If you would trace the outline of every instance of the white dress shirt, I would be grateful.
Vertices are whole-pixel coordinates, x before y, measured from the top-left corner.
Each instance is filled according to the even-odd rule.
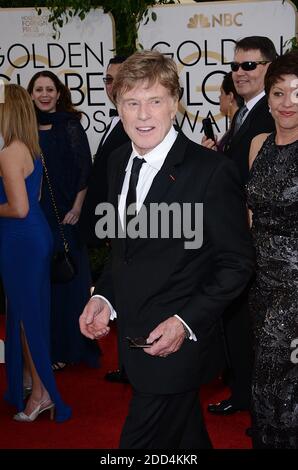
[[[173,126],[170,130],[162,142],[152,150],[144,155],[140,156],[136,150],[134,144],[131,145],[133,149],[125,170],[126,174],[124,180],[119,200],[118,210],[121,223],[123,228],[125,205],[129,184],[133,159],[137,156],[144,158],[145,161],[142,166],[139,175],[136,191],[136,210],[139,211],[151,187],[153,180],[161,168],[167,156],[177,137],[177,130],[176,132]],[[99,297],[104,299],[108,304],[111,311],[110,319],[112,320],[117,317],[116,312],[110,302],[104,296],[96,295],[93,297]],[[192,331],[179,315],[175,314],[175,316],[183,323],[190,333],[189,339],[196,341],[198,340]]]
[[[141,157],[145,160],[140,171],[136,191],[136,210],[139,211],[151,187],[153,180],[161,168],[165,160],[168,153],[176,140],[177,133],[172,126],[170,130],[162,142],[156,147],[145,155],[141,156],[139,154],[136,150],[133,143],[132,146],[133,150],[125,170],[126,174],[124,180],[121,192],[118,209],[121,222],[123,227],[123,225],[125,206],[133,160],[136,156]]]

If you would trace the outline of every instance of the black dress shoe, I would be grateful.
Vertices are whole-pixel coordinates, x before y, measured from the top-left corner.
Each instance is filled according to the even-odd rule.
[[[119,369],[115,369],[117,370],[110,371],[105,375],[105,379],[110,382],[121,383],[129,383],[129,381],[124,371],[123,371]]]
[[[209,404],[207,410],[211,413],[219,415],[228,415],[233,414],[239,411],[243,411],[247,408],[242,407],[238,407],[234,406],[231,400],[227,399],[228,400],[223,400],[220,402],[216,404]]]

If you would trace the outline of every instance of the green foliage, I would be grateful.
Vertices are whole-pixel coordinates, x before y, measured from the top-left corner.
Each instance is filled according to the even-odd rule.
[[[51,13],[49,20],[53,24],[54,36],[58,39],[60,30],[70,17],[77,16],[83,20],[88,12],[93,8],[102,7],[105,13],[111,13],[115,19],[116,29],[116,49],[118,54],[125,55],[129,55],[136,50],[137,33],[143,14],[146,22],[150,19],[156,22],[156,13],[152,12],[149,19],[148,10],[152,5],[163,4],[179,3],[179,0],[115,0],[107,0],[103,1],[97,0],[59,0],[45,0],[44,6],[48,7]]]
[[[117,54],[124,55],[129,55],[136,50],[137,31],[144,14],[146,21],[152,20],[156,22],[156,15],[153,11],[149,18],[148,9],[152,6],[162,4],[169,4],[180,3],[180,0],[0,0],[0,7],[36,7],[38,12],[42,12],[37,7],[47,7],[51,14],[49,20],[53,26],[53,37],[59,38],[61,28],[74,16],[78,16],[82,21],[88,12],[93,8],[102,7],[105,13],[111,13],[114,17],[116,28],[116,48]]]
[[[180,0],[0,0],[0,7],[48,7],[51,13],[50,20],[53,24],[54,36],[58,38],[62,27],[68,22],[69,18],[77,15],[82,21],[88,12],[93,8],[102,7],[105,13],[111,12],[115,20],[116,30],[116,48],[117,54],[129,55],[136,50],[137,31],[143,16],[146,24],[149,21],[156,21],[157,15],[153,11],[149,16],[149,8],[155,5],[166,4],[180,3]],[[298,48],[297,38],[293,38],[288,42],[289,49]],[[298,0],[291,0],[294,5],[298,8]],[[199,3],[207,0],[194,0]],[[141,43],[137,47],[142,48]]]
[[[285,52],[288,52],[294,50],[298,50],[298,41],[297,36],[296,36],[286,41],[285,46]]]

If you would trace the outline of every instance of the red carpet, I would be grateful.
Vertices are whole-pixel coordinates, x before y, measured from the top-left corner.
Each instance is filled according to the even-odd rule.
[[[63,370],[56,373],[57,382],[64,400],[73,407],[73,417],[69,422],[58,424],[50,421],[49,414],[43,413],[33,424],[13,422],[12,417],[15,410],[2,399],[5,388],[5,366],[0,363],[0,449],[117,449],[121,429],[124,421],[131,392],[129,385],[107,383],[103,377],[107,370],[112,369],[117,365],[115,331],[100,343],[103,350],[102,367],[96,370],[81,366],[70,366]],[[205,416],[208,429],[214,448],[220,449],[251,449],[251,441],[245,434],[245,430],[250,424],[249,413],[241,412],[231,416],[217,417],[206,412]],[[205,411],[208,402],[216,402],[228,396],[228,390],[223,387],[218,380],[202,389],[202,402]],[[0,314],[0,338],[3,338],[4,322],[4,316]]]

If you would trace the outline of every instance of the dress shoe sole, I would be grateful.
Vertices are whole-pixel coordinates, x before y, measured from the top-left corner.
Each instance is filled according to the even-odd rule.
[[[215,414],[218,415],[230,415],[234,414],[238,412],[244,411],[248,411],[247,409],[243,408],[236,408],[232,405],[227,405],[224,407],[220,407],[220,405],[216,408],[217,405],[209,405],[207,409],[209,413]]]

